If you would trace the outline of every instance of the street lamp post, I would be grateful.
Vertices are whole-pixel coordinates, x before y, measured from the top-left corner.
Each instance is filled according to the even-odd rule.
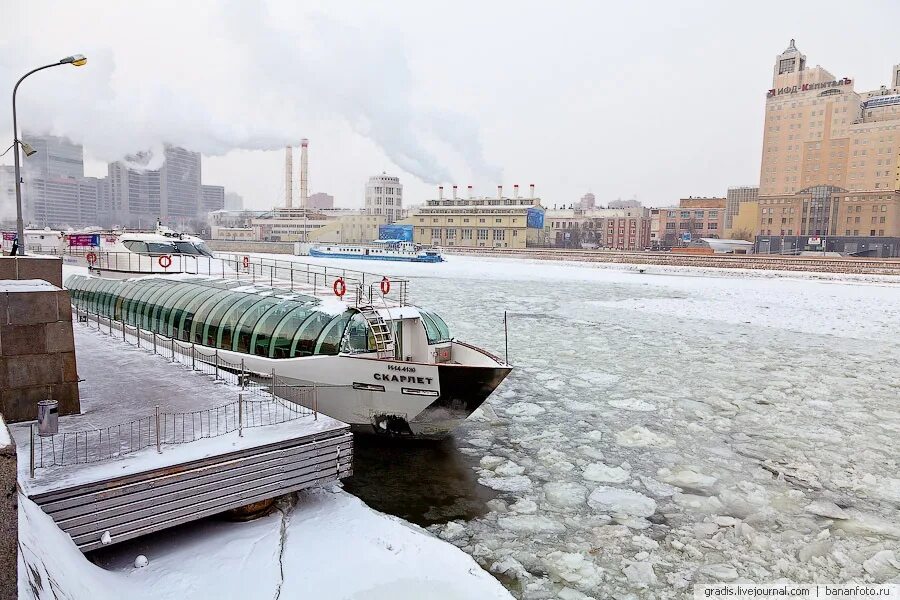
[[[17,238],[18,242],[17,255],[25,256],[25,242],[21,192],[21,180],[19,147],[21,143],[18,137],[16,105],[16,97],[17,89],[24,79],[36,72],[53,67],[69,64],[76,66],[84,66],[88,60],[82,55],[76,54],[62,59],[56,62],[33,69],[21,77],[14,86],[12,97],[12,106],[14,145],[14,167],[17,221]]]

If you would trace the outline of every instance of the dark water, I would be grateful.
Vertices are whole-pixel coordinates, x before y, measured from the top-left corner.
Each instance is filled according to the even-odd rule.
[[[383,438],[371,435],[357,434],[354,439],[354,476],[344,480],[344,488],[376,510],[397,516],[422,526],[458,519],[468,520],[486,514],[486,502],[496,497],[496,492],[479,484],[473,467],[478,461],[460,452],[453,437],[438,441],[430,440],[410,440]]]

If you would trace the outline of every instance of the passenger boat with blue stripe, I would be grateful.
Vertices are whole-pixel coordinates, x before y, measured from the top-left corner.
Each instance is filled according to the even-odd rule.
[[[309,256],[324,258],[359,259],[435,263],[442,262],[444,259],[438,250],[424,248],[420,245],[408,241],[387,239],[374,241],[369,244],[345,244],[339,243],[323,244],[309,248]]]

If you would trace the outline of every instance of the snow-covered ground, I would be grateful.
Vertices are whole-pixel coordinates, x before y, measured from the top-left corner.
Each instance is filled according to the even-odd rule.
[[[349,494],[337,489],[301,492],[294,503],[282,502],[273,514],[244,524],[211,519],[178,528],[170,532],[123,544],[101,558],[102,568],[87,561],[72,543],[35,504],[20,495],[20,545],[19,582],[20,598],[83,600],[182,600],[190,598],[242,599],[304,598],[378,600],[419,600],[426,597],[456,600],[509,598],[508,591],[466,554],[421,530],[398,519],[377,513]],[[137,556],[145,556],[149,564],[140,568],[134,566]]]
[[[464,451],[480,459],[479,481],[503,493],[484,518],[432,528],[508,580],[517,596],[527,598],[671,597],[691,594],[691,584],[721,581],[898,582],[900,570],[900,282],[890,277],[727,271],[708,269],[616,266],[450,256],[446,263],[433,265],[350,261],[321,262],[412,278],[412,302],[434,309],[446,319],[454,336],[503,353],[503,310],[509,311],[509,350],[515,370],[490,401],[456,433]]]

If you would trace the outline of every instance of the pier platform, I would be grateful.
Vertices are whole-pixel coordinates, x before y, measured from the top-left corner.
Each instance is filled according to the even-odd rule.
[[[352,436],[347,425],[306,407],[267,394],[263,386],[240,388],[230,372],[212,373],[194,371],[177,353],[136,347],[138,332],[109,330],[92,322],[74,324],[83,413],[59,418],[59,434],[39,437],[28,422],[11,427],[19,458],[18,482],[23,492],[53,518],[84,552],[305,488],[331,483],[352,474]]]

